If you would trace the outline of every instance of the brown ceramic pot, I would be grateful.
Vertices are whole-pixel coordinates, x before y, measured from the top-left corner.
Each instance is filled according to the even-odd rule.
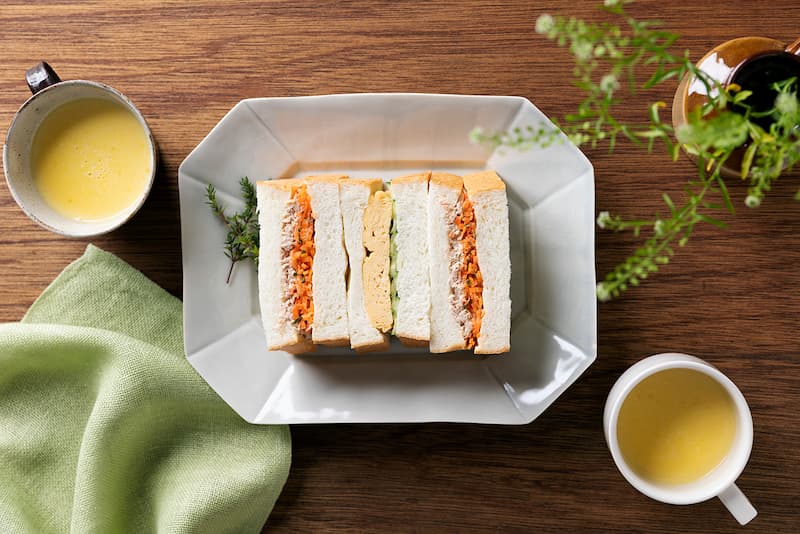
[[[771,82],[784,80],[794,76],[800,77],[800,38],[788,45],[778,40],[761,37],[743,37],[728,41],[715,47],[697,62],[698,68],[725,87],[732,83],[736,83],[744,89],[753,90],[753,95],[748,99],[748,103],[753,102],[754,107],[763,106],[770,107],[772,103],[768,87]],[[675,129],[686,123],[690,111],[707,102],[708,91],[705,85],[692,76],[687,75],[679,84],[674,98],[672,110],[672,121]],[[739,176],[741,172],[741,154],[734,154],[728,161],[722,172],[727,176]]]

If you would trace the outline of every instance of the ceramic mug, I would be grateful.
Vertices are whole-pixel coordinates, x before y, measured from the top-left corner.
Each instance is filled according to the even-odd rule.
[[[757,515],[756,510],[735,483],[747,463],[752,449],[753,429],[751,414],[745,398],[733,382],[716,368],[701,359],[684,354],[667,353],[648,357],[631,366],[617,381],[609,393],[604,412],[604,430],[607,443],[614,461],[624,478],[640,492],[656,500],[671,504],[684,505],[698,503],[717,496],[741,525],[745,525]],[[666,369],[688,369],[704,373],[723,387],[733,401],[737,424],[733,442],[724,460],[713,470],[699,480],[675,486],[661,485],[643,479],[628,465],[620,449],[617,434],[617,426],[620,410],[629,393],[646,378]]]
[[[742,37],[725,42],[713,48],[697,62],[696,66],[710,78],[725,87],[732,83],[743,85],[750,85],[741,82],[746,78],[755,83],[756,87],[745,87],[755,90],[747,102],[758,97],[756,93],[771,81],[781,81],[795,76],[800,77],[800,38],[789,44],[773,39],[761,37]],[[674,96],[672,111],[672,122],[675,129],[687,123],[690,112],[708,101],[708,89],[692,75],[686,75],[679,85]],[[744,149],[734,153],[721,170],[726,177],[740,177],[742,160]],[[773,102],[765,102],[769,107]],[[712,87],[712,92],[718,90]]]
[[[30,218],[48,230],[71,237],[88,237],[110,232],[125,223],[140,209],[148,195],[155,177],[157,165],[157,148],[151,132],[143,116],[130,100],[114,88],[98,82],[82,80],[72,80],[62,81],[47,63],[41,62],[26,72],[26,80],[33,95],[20,107],[15,115],[8,130],[3,151],[3,162],[5,177],[12,195],[17,203]],[[36,186],[32,174],[31,151],[35,134],[45,117],[56,108],[68,102],[89,98],[110,100],[124,107],[135,117],[145,134],[148,146],[150,171],[149,178],[133,203],[114,215],[99,221],[81,221],[64,216],[56,211],[45,202]]]

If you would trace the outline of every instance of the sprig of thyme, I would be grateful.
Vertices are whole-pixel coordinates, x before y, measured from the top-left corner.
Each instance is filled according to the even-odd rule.
[[[225,212],[225,208],[221,205],[216,196],[216,190],[210,183],[207,188],[207,203],[211,208],[213,212],[227,226],[227,233],[224,246],[225,254],[231,261],[225,283],[230,283],[233,270],[236,263],[245,259],[251,259],[257,266],[259,250],[259,231],[256,190],[254,185],[246,176],[240,179],[241,190],[245,205],[242,211],[229,216]]]
[[[597,286],[597,298],[602,301],[617,297],[630,286],[635,286],[668,262],[674,253],[673,244],[684,247],[697,223],[708,223],[723,227],[724,223],[708,213],[725,208],[731,213],[735,212],[722,172],[724,163],[742,146],[746,146],[740,174],[750,185],[745,203],[749,207],[756,207],[782,173],[790,170],[800,159],[800,108],[796,78],[773,85],[778,94],[772,109],[757,112],[747,103],[751,93],[733,85],[724,87],[696,67],[689,58],[689,52],[675,53],[671,49],[680,36],[661,30],[657,21],[638,21],[625,11],[624,6],[634,0],[605,0],[603,9],[623,20],[625,25],[586,22],[579,19],[541,15],[536,23],[536,31],[570,50],[575,61],[574,84],[586,94],[576,112],[556,122],[557,129],[540,126],[528,126],[511,131],[486,134],[478,127],[471,134],[472,141],[517,149],[548,146],[563,135],[577,145],[608,143],[609,151],[613,151],[618,138],[623,137],[652,151],[656,142],[663,144],[674,161],[682,148],[698,159],[698,177],[685,186],[686,200],[679,208],[666,193],[662,197],[669,211],[669,217],[662,218],[657,215],[651,219],[627,220],[604,211],[596,218],[599,227],[616,231],[650,232],[650,236],[633,254],[609,273]],[[649,106],[649,122],[627,124],[615,118],[614,107],[620,103],[621,80],[626,79],[631,93],[648,89],[672,79],[679,80],[687,75],[703,84],[709,97],[705,104],[691,113],[686,124],[676,131],[659,116],[666,103],[655,102]],[[637,69],[648,67],[652,72],[645,82],[637,84]],[[767,116],[772,122],[766,131],[756,120]],[[709,201],[709,194],[717,195],[722,202]],[[794,197],[800,200],[800,191]]]

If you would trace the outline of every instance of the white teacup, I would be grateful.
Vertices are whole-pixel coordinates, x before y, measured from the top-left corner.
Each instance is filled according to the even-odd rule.
[[[145,119],[130,100],[114,88],[101,83],[83,80],[72,80],[62,81],[47,63],[40,63],[26,73],[26,79],[33,94],[16,113],[9,128],[3,150],[3,161],[5,177],[12,195],[17,203],[30,218],[48,230],[71,237],[89,237],[110,232],[125,223],[140,209],[148,195],[155,177],[157,165],[157,154],[156,145]],[[98,221],[77,220],[63,215],[55,210],[42,198],[32,176],[31,151],[37,129],[48,114],[63,104],[80,99],[106,99],[121,105],[132,113],[139,123],[146,137],[149,151],[150,176],[134,202],[112,216]]]
[[[610,391],[604,410],[604,430],[607,443],[617,467],[627,481],[643,494],[662,502],[681,505],[698,503],[717,496],[741,525],[746,524],[757,515],[757,511],[734,483],[743,470],[751,453],[753,438],[753,430],[751,414],[743,395],[733,382],[713,366],[698,358],[684,354],[668,353],[648,357],[631,366],[617,381]],[[642,478],[629,466],[621,451],[617,434],[617,427],[620,410],[629,393],[646,378],[666,369],[689,369],[703,373],[712,378],[726,390],[733,402],[736,415],[736,431],[728,453],[718,466],[701,479],[681,485],[660,485]]]

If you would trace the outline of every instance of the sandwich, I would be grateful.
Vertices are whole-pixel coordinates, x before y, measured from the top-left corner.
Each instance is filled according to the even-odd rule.
[[[339,175],[324,175],[305,178],[263,181],[257,182],[257,197],[259,212],[260,236],[258,280],[261,311],[268,349],[299,353],[313,350],[313,344],[347,345],[349,341],[346,289],[347,258],[343,242],[343,233],[339,199],[339,182],[347,178]]]
[[[340,201],[345,243],[349,261],[349,276],[347,290],[347,307],[349,326],[350,347],[358,351],[371,351],[386,350],[389,346],[388,334],[393,324],[390,293],[390,228],[392,216],[392,201],[388,193],[383,190],[383,181],[379,179],[353,179],[340,181]]]
[[[431,176],[427,204],[431,303],[430,352],[437,353],[474,348],[475,354],[497,354],[509,351],[511,305],[510,296],[510,262],[507,197],[504,183],[494,171],[485,171],[461,177],[452,174],[435,172]]]
[[[391,250],[391,293],[394,322],[392,333],[403,343],[410,346],[427,346],[430,339],[431,329],[431,296],[429,280],[429,259],[427,222],[428,214],[428,184],[431,172],[394,178],[391,182],[389,188],[393,205],[393,213],[390,244]]]

